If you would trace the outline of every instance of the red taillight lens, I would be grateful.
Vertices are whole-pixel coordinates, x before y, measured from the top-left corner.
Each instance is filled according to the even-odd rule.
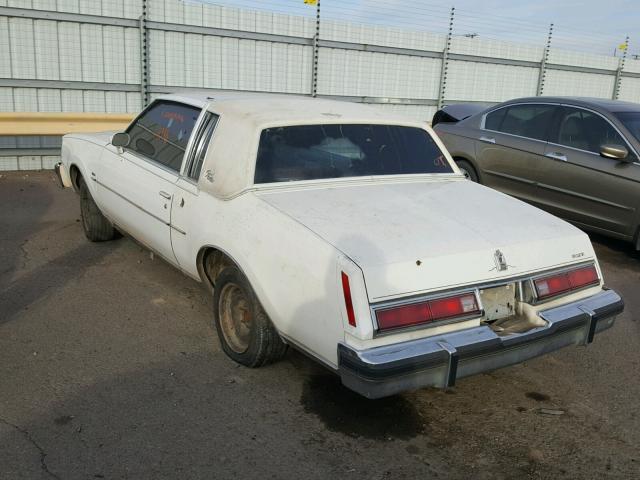
[[[380,329],[388,329],[409,326],[432,321],[431,314],[428,303],[422,303],[397,307],[379,311],[376,314],[378,325]]]
[[[341,272],[341,275],[343,292],[348,319],[349,324],[354,327],[356,326],[355,314],[353,306],[351,293],[350,289],[349,278],[344,272]]]
[[[600,282],[595,266],[591,265],[560,273],[551,275],[534,280],[535,287],[539,299],[543,299],[551,297],[587,286],[597,284]]]
[[[376,311],[376,317],[380,330],[390,329],[410,326],[474,314],[480,312],[474,293],[468,293],[466,294],[436,299],[408,305],[403,305],[382,310]]]

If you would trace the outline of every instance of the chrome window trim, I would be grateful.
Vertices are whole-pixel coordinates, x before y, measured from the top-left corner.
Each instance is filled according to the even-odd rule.
[[[186,172],[185,178],[191,181],[196,185],[198,184],[207,154],[220,121],[220,115],[213,112],[208,111],[211,119],[208,124],[203,125],[203,131],[199,134],[198,143],[194,147],[195,151],[191,160],[192,165],[202,154],[203,156],[203,161],[199,171],[197,173],[197,178],[189,177],[187,170]],[[211,122],[213,122],[213,126],[211,126]],[[191,164],[187,167],[190,168]]]
[[[179,173],[181,177],[185,177],[185,174],[193,160],[195,154],[194,149],[194,145],[195,140],[199,135],[202,128],[204,128],[204,120],[208,111],[206,107],[201,110],[197,120],[192,131],[188,142],[186,146],[185,152]]]
[[[480,130],[490,132],[497,133],[523,139],[545,143],[551,145],[567,148],[577,151],[591,154],[600,157],[599,153],[589,151],[548,141],[533,138],[485,128],[487,114],[488,115],[498,110],[520,105],[547,105],[559,107],[567,107],[584,110],[597,115],[604,119],[620,136],[624,141],[630,152],[634,153],[638,161],[634,161],[633,164],[640,165],[640,156],[632,146],[627,138],[607,117],[596,111],[587,107],[574,105],[565,103],[543,102],[519,102],[506,105],[499,106],[488,111],[482,115],[480,126]]]
[[[535,102],[529,101],[527,102],[523,102],[511,103],[507,105],[498,106],[486,112],[482,115],[480,127],[481,130],[485,131],[498,133],[524,139],[543,142],[544,143],[548,143],[544,140],[537,139],[495,130],[485,128],[486,120],[487,115],[488,115],[499,110],[509,108],[514,106],[529,105],[545,105],[557,107],[562,105],[561,104],[550,102]]]

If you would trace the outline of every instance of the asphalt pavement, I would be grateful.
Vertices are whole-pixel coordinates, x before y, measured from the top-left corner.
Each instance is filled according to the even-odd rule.
[[[375,401],[367,400],[343,388],[335,375],[293,350],[278,364],[254,370],[238,366],[223,354],[211,322],[211,298],[201,286],[126,237],[111,242],[92,244],[85,239],[80,222],[78,197],[72,190],[60,190],[50,172],[0,173],[0,479],[310,479],[521,478],[640,479],[640,273],[640,255],[625,243],[592,237],[608,285],[622,294],[627,307],[612,329],[600,335],[589,347],[570,347],[523,364],[465,379],[449,390],[425,389]]]

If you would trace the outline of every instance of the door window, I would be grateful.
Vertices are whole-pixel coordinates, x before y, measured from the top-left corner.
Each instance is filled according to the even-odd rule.
[[[556,107],[552,105],[536,104],[523,104],[521,105],[516,105],[497,110],[487,115],[484,128],[523,137],[546,141],[548,129]]]
[[[160,101],[155,103],[141,115],[127,131],[131,138],[128,148],[174,171],[179,172],[189,139],[200,112],[198,108],[180,103],[167,101]]]
[[[599,153],[602,145],[608,144],[626,146],[626,143],[609,122],[599,115],[589,111],[577,108],[565,107],[560,118],[557,130],[556,138],[551,140],[555,143],[570,147],[595,153]]]

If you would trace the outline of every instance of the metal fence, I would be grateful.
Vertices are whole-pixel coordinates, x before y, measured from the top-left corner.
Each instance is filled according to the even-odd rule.
[[[617,57],[574,47],[597,41],[607,43],[615,39],[546,26],[532,25],[516,19],[491,19],[421,2],[410,9],[400,9],[390,0],[373,0],[369,11],[356,4],[334,0],[317,0],[316,5],[305,5],[303,0],[275,0],[267,9],[261,0],[241,0],[242,8],[208,2],[172,0],[0,0],[0,112],[86,112],[115,113],[136,112],[158,94],[186,89],[208,88],[300,94],[368,103],[426,121],[440,105],[459,102],[498,102],[514,97],[534,95],[573,95],[617,98],[640,102],[640,60],[628,58],[629,38]],[[49,168],[57,159],[60,137],[5,137],[0,137],[0,170]],[[489,25],[493,36],[474,33]],[[494,26],[507,25],[502,34]]]

